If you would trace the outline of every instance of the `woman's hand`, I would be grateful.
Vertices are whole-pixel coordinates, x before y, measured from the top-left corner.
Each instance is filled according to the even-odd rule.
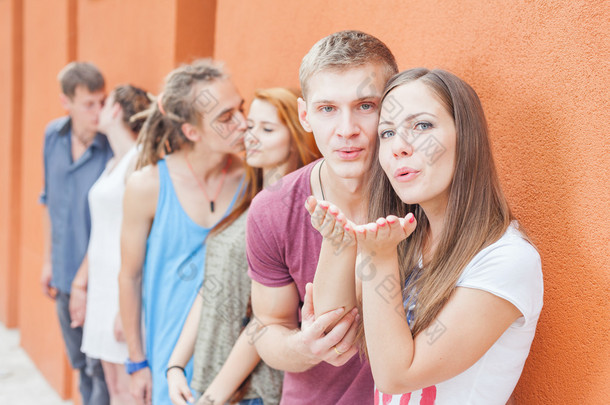
[[[174,368],[170,368],[167,372],[167,377],[170,401],[175,405],[187,405],[187,403],[193,403],[194,399],[190,389],[185,375],[182,369],[176,367]]]
[[[331,242],[336,254],[340,252],[346,248],[351,247],[356,245],[356,236],[353,230],[353,225],[337,207],[325,201],[318,201],[315,197],[311,196],[306,201],[305,206],[311,216],[311,223],[314,228],[319,231],[322,236],[327,242]],[[352,225],[348,229],[346,225]]]
[[[126,342],[123,330],[123,328],[121,320],[120,313],[118,313],[115,317],[114,325],[113,330],[114,337],[117,342]]]
[[[362,225],[347,224],[345,227],[347,232],[354,232],[356,236],[358,245],[363,253],[373,253],[376,255],[383,255],[396,249],[397,245],[403,240],[407,238],[414,230],[416,226],[416,221],[412,213],[408,213],[403,219],[392,215],[385,218],[380,218],[374,222]]]

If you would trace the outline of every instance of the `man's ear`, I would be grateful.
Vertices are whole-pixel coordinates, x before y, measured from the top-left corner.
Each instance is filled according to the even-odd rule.
[[[193,142],[199,141],[201,139],[201,135],[199,130],[193,125],[189,123],[184,123],[181,125],[181,129],[185,137],[189,140]]]
[[[297,101],[298,105],[298,114],[299,120],[303,128],[308,132],[312,132],[311,126],[309,124],[307,114],[307,105],[304,99],[300,97],[299,97]]]
[[[66,95],[64,93],[60,93],[59,98],[62,108],[68,112],[71,110],[72,102],[70,98]]]

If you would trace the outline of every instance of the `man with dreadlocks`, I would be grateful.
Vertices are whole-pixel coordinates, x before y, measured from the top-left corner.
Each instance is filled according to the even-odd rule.
[[[209,232],[231,209],[242,188],[244,170],[241,161],[236,155],[243,146],[243,136],[247,128],[243,110],[243,100],[222,66],[210,60],[201,60],[173,70],[167,77],[165,87],[150,110],[139,139],[141,149],[138,168],[128,180],[124,196],[124,219],[121,238],[120,311],[129,353],[127,371],[131,374],[130,389],[138,404],[171,404],[166,377],[166,366],[203,279],[206,236]],[[189,383],[192,376],[192,359],[184,369]],[[142,339],[141,318],[143,313],[145,336]]]

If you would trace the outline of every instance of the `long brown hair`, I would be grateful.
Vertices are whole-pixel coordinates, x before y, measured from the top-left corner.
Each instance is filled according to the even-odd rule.
[[[132,133],[135,139],[142,128],[146,118],[139,113],[149,108],[151,103],[151,99],[145,90],[129,84],[117,86],[112,92],[113,102],[119,104],[123,113],[122,120],[124,125],[131,130]]]
[[[141,149],[137,165],[138,169],[149,164],[155,164],[166,155],[180,149],[186,145],[192,145],[191,141],[186,138],[181,129],[182,124],[187,123],[197,126],[201,125],[206,103],[213,103],[214,100],[206,100],[198,94],[201,90],[198,84],[203,83],[210,83],[226,76],[222,65],[210,59],[200,59],[189,65],[184,65],[172,71],[167,77],[163,91],[147,111],[141,113],[147,117],[137,141],[138,145]]]
[[[456,134],[455,163],[454,175],[449,188],[449,197],[444,224],[437,247],[431,256],[425,260],[421,269],[418,264],[422,257],[430,230],[426,215],[420,205],[405,205],[394,191],[378,160],[374,159],[369,187],[369,219],[374,220],[391,214],[404,217],[409,212],[413,212],[418,224],[416,230],[398,246],[399,264],[403,297],[409,297],[408,305],[414,303],[414,297],[417,293],[414,315],[414,322],[411,328],[414,337],[431,324],[452,295],[462,271],[479,251],[498,240],[506,230],[513,217],[500,185],[492,154],[484,112],[476,92],[460,78],[446,71],[418,68],[402,72],[392,78],[386,85],[381,102],[396,88],[414,81],[420,81],[432,91],[454,119]],[[376,144],[377,151],[379,147],[379,138]]]
[[[312,162],[321,156],[312,134],[305,131],[299,122],[297,102],[299,94],[285,88],[270,88],[256,91],[253,98],[267,102],[277,108],[279,121],[288,128],[291,139],[291,159],[295,159],[295,164],[290,166],[293,171]],[[246,165],[246,188],[242,196],[231,213],[226,217],[211,231],[210,235],[218,232],[227,227],[243,213],[247,210],[252,200],[263,187],[264,181],[262,169]]]

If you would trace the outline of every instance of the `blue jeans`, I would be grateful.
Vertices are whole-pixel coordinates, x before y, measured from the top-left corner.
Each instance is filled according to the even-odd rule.
[[[70,327],[71,320],[69,310],[69,303],[70,295],[58,291],[56,298],[56,306],[66,350],[72,367],[79,370],[79,388],[84,405],[108,405],[110,401],[109,396],[101,363],[98,359],[94,359],[87,357],[80,350],[82,339],[82,327],[74,328]]]

